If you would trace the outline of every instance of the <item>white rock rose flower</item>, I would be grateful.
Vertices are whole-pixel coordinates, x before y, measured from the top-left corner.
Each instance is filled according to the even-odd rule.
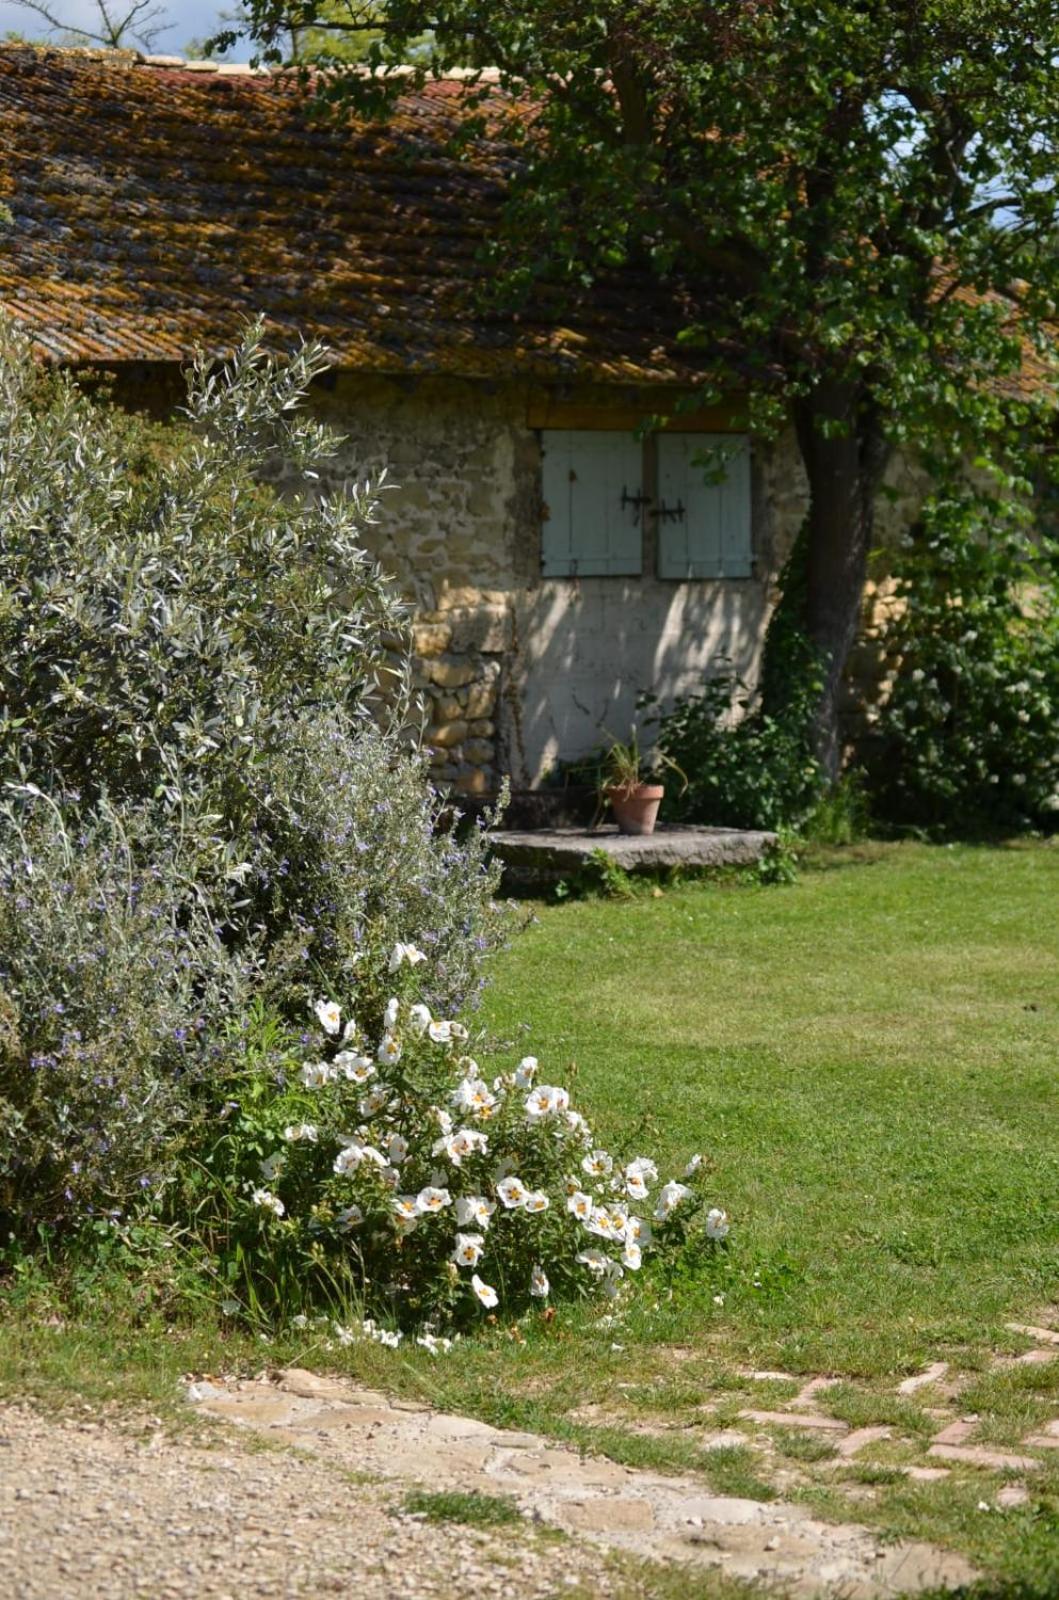
[[[284,1139],[288,1142],[317,1142],[318,1136],[318,1128],[316,1124],[303,1122],[296,1124],[288,1125],[283,1132]]]
[[[557,1086],[541,1085],[533,1090],[527,1098],[525,1106],[527,1118],[533,1122],[568,1111],[569,1106],[569,1095],[565,1089]]]
[[[577,1262],[586,1266],[593,1275],[601,1278],[607,1269],[608,1263],[608,1257],[601,1251],[597,1249],[591,1249],[579,1253],[576,1257]]]
[[[285,1213],[286,1208],[282,1200],[265,1188],[254,1188],[252,1195],[252,1201],[255,1206],[269,1211],[277,1217],[282,1217]]]
[[[566,1210],[583,1222],[587,1223],[591,1219],[594,1207],[594,1201],[590,1195],[578,1189],[568,1197],[566,1204]]]
[[[670,1180],[660,1189],[654,1216],[656,1221],[665,1221],[677,1205],[690,1195],[691,1191],[686,1185],[674,1180]]]
[[[421,1190],[416,1199],[417,1210],[421,1214],[435,1214],[451,1205],[452,1199],[450,1192],[447,1188],[432,1186],[427,1186]]]
[[[387,1033],[379,1044],[377,1052],[377,1061],[384,1066],[394,1066],[400,1059],[402,1054],[402,1045],[395,1035]]]
[[[485,1153],[488,1146],[487,1136],[475,1130],[463,1128],[441,1138],[432,1147],[432,1154],[444,1154],[453,1165],[460,1166],[463,1160],[477,1152]]]
[[[265,1182],[269,1182],[279,1175],[283,1168],[285,1160],[285,1152],[277,1151],[262,1160],[259,1165],[260,1175]]]
[[[730,1223],[726,1211],[720,1208],[712,1208],[709,1212],[706,1219],[706,1234],[712,1240],[720,1241],[726,1238],[730,1230]]]
[[[526,1194],[524,1205],[525,1212],[532,1214],[541,1214],[549,1208],[550,1200],[546,1193],[542,1191],[533,1191]]]
[[[393,1134],[387,1145],[387,1155],[390,1165],[394,1167],[400,1166],[407,1157],[409,1145],[406,1139],[401,1135]]]
[[[496,1097],[483,1080],[475,1078],[464,1078],[450,1097],[452,1105],[458,1110],[485,1116],[496,1107]]]
[[[318,1000],[313,1007],[316,1016],[324,1030],[327,1034],[333,1036],[338,1034],[341,1024],[341,1011],[339,1006],[336,1002],[324,1000]]]
[[[515,1087],[522,1089],[531,1087],[539,1065],[537,1057],[531,1056],[526,1056],[519,1063],[514,1075],[514,1081]]]
[[[340,1232],[348,1232],[363,1222],[363,1212],[359,1206],[353,1204],[338,1211],[335,1219],[336,1225]]]
[[[614,1299],[619,1291],[621,1281],[624,1275],[624,1269],[619,1263],[607,1257],[603,1274],[603,1289],[608,1298]]]
[[[495,1307],[498,1303],[498,1296],[496,1290],[488,1284],[484,1283],[477,1273],[472,1276],[471,1285],[474,1293],[482,1305],[488,1309]]]
[[[622,1254],[622,1262],[625,1267],[631,1270],[639,1270],[642,1260],[642,1251],[639,1243],[626,1239]]]
[[[478,1234],[457,1233],[455,1248],[451,1258],[458,1266],[469,1267],[476,1267],[484,1251],[484,1238]]]
[[[452,1025],[449,1021],[441,1020],[433,1020],[428,1024],[427,1033],[432,1043],[447,1045],[452,1042]]]
[[[496,1187],[497,1194],[504,1207],[509,1210],[520,1209],[525,1206],[529,1191],[519,1178],[514,1175],[509,1175],[501,1180]]]
[[[530,1295],[539,1298],[547,1298],[550,1292],[550,1283],[540,1264],[532,1266],[530,1282]]]
[[[432,1020],[430,1010],[425,1004],[415,1003],[409,1009],[408,1021],[410,1029],[417,1037],[422,1036],[429,1026]]]
[[[456,1202],[456,1216],[458,1224],[465,1225],[472,1223],[484,1230],[488,1229],[489,1224],[496,1208],[495,1203],[480,1195],[459,1198]]]
[[[392,1097],[389,1089],[380,1085],[358,1099],[358,1110],[361,1116],[370,1119],[389,1106]]]
[[[376,1068],[371,1058],[352,1051],[343,1051],[336,1055],[332,1064],[333,1068],[351,1082],[362,1085],[374,1075]]]
[[[389,959],[388,969],[391,973],[395,972],[404,964],[414,967],[427,959],[426,954],[413,944],[397,941],[394,946]]]
[[[589,1217],[585,1223],[586,1230],[597,1236],[605,1238],[616,1238],[615,1226],[609,1209],[604,1206],[593,1206]]]
[[[395,1029],[399,1014],[400,1003],[397,997],[391,997],[384,1008],[383,1019],[384,1032],[390,1033]]]
[[[703,1158],[701,1154],[695,1153],[689,1160],[684,1170],[684,1177],[692,1177],[698,1171],[702,1164]]]
[[[315,1089],[324,1087],[331,1081],[334,1076],[332,1067],[326,1063],[318,1062],[304,1064],[299,1073],[300,1080],[305,1087]]]
[[[606,1151],[597,1149],[590,1152],[582,1159],[581,1165],[584,1172],[591,1177],[608,1177],[613,1168],[613,1161],[611,1157]]]

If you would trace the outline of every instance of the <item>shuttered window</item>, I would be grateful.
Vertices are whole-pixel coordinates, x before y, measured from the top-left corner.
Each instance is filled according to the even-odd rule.
[[[541,558],[543,576],[570,577],[640,575],[642,571],[642,528],[644,512],[641,444],[629,433],[581,430],[545,430],[542,434],[542,473],[543,513]]]
[[[663,433],[658,436],[658,496],[656,508],[658,539],[658,576],[673,579],[716,578],[744,578],[752,575],[750,451],[746,436]]]

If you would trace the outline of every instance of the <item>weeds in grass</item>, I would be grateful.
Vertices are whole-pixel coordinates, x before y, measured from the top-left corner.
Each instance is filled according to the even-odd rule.
[[[703,1452],[700,1465],[711,1486],[717,1493],[741,1498],[768,1501],[776,1498],[776,1490],[759,1475],[759,1459],[749,1446],[731,1445]]]
[[[406,1513],[424,1517],[428,1521],[438,1523],[457,1523],[482,1527],[510,1526],[524,1521],[516,1502],[507,1497],[495,1496],[475,1491],[470,1492],[448,1491],[433,1492],[414,1490],[406,1494],[402,1507]]]
[[[813,1433],[796,1430],[784,1430],[773,1434],[773,1441],[782,1454],[789,1459],[807,1463],[816,1463],[833,1458],[835,1453],[835,1447],[832,1441],[817,1437]]]

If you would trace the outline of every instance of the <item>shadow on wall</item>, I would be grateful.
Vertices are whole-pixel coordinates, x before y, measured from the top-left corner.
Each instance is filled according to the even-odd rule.
[[[729,657],[737,674],[752,680],[757,672],[767,610],[766,586],[758,579],[669,583],[638,578],[590,578],[579,580],[546,580],[519,597],[517,623],[519,646],[512,668],[511,694],[518,702],[517,717],[508,709],[504,726],[507,766],[517,784],[537,784],[557,762],[588,754],[611,736],[626,738],[632,726],[644,720],[635,713],[638,695],[649,691],[666,704],[696,688],[715,669],[718,656]]]

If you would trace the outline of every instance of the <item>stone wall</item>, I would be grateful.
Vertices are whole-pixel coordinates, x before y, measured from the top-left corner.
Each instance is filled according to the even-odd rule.
[[[626,736],[642,689],[667,700],[693,689],[723,655],[741,676],[752,682],[779,572],[807,507],[807,490],[792,432],[755,452],[753,499],[755,577],[741,581],[679,583],[656,578],[652,530],[646,527],[642,578],[540,579],[539,435],[529,421],[543,404],[642,414],[659,405],[657,396],[584,389],[545,397],[524,384],[490,385],[441,379],[399,380],[340,373],[318,391],[319,413],[347,439],[327,476],[333,486],[386,468],[395,487],[386,492],[370,545],[414,606],[417,676],[436,777],[465,795],[493,792],[504,772],[519,786],[535,783],[555,760],[586,753],[609,735]],[[884,547],[909,525],[923,490],[923,477],[898,458],[879,503],[878,540]],[[851,734],[862,729],[882,670],[876,617],[854,655],[845,706]]]
[[[537,782],[553,760],[586,753],[609,735],[627,735],[639,691],[648,689],[664,701],[691,690],[724,654],[741,677],[753,681],[778,575],[807,506],[807,491],[792,433],[754,451],[753,496],[755,575],[751,579],[688,583],[657,579],[651,524],[645,527],[643,577],[542,581],[539,434],[531,423],[543,407],[582,406],[627,417],[661,409],[658,395],[601,389],[543,393],[526,385],[333,373],[313,392],[316,413],[344,436],[343,446],[321,474],[322,489],[338,489],[386,470],[390,481],[366,543],[409,601],[414,614],[415,676],[436,778],[465,795],[493,793],[506,772],[519,787]],[[851,731],[863,730],[885,669],[874,614],[853,657],[845,707]],[[898,460],[888,478],[894,494],[879,501],[879,540],[884,546],[909,525],[923,489],[923,477]],[[164,386],[147,373],[124,399],[159,410]]]

